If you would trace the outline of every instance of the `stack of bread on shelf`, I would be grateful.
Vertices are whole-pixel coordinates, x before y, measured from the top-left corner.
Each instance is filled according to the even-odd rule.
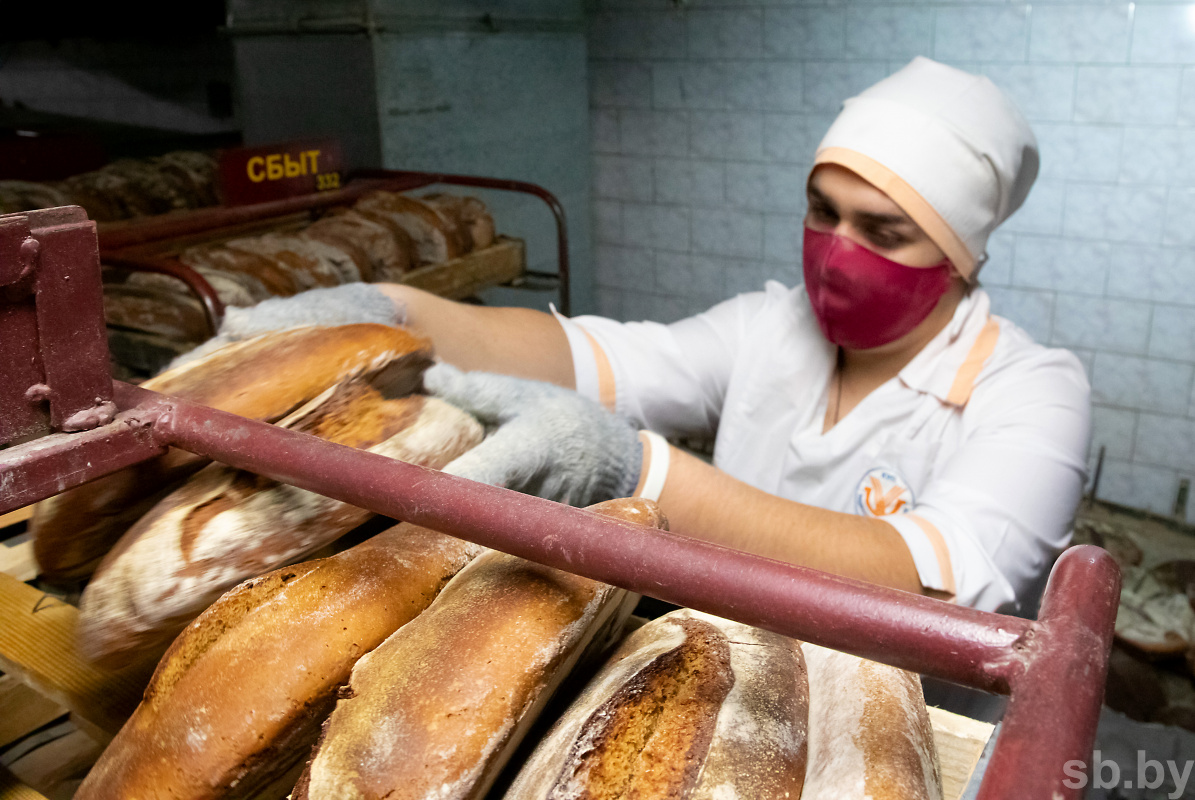
[[[398,282],[415,268],[446,262],[495,243],[495,224],[484,203],[478,198],[433,194],[418,198],[381,190],[362,196],[352,207],[336,209],[305,226],[188,247],[177,254],[177,259],[207,280],[225,306],[248,307],[272,297],[288,297],[310,289],[356,282]],[[179,279],[158,273],[105,270],[105,313],[109,328],[148,333],[189,346],[202,342],[211,333],[200,302]]]
[[[279,798],[507,798],[511,800],[582,798],[939,798],[943,795],[932,734],[918,676],[684,608],[648,623],[631,616],[639,597],[619,588],[494,551],[406,522],[373,533],[357,528],[373,514],[341,502],[172,449],[158,458],[68,491],[38,505],[31,525],[43,577],[61,582],[89,580],[80,600],[78,648],[103,666],[162,656],[141,703],[101,756],[76,794],[78,800]],[[363,324],[282,331],[229,345],[157,377],[144,387],[429,468],[440,468],[484,439],[485,431],[475,418],[421,391],[422,371],[434,361],[428,341],[398,327]],[[623,498],[591,508],[624,524],[667,529],[662,511],[651,501]],[[338,551],[335,543],[355,528],[358,544]]]
[[[80,205],[87,211],[89,218],[98,222],[109,222],[156,215],[176,210],[201,208],[218,204],[216,184],[217,164],[214,154],[196,151],[176,151],[160,156],[138,159],[120,159],[97,170],[72,176],[62,181],[45,183],[0,179],[0,214],[69,205]]]

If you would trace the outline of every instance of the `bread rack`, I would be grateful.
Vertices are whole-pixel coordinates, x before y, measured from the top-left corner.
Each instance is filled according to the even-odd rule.
[[[1119,570],[1107,552],[1092,546],[1072,547],[1054,565],[1037,621],[988,613],[753,556],[669,532],[644,529],[581,510],[435,472],[142,389],[109,378],[101,298],[99,255],[95,226],[77,206],[0,216],[0,515],[177,447],[368,509],[649,596],[970,687],[1011,696],[979,798],[1079,798],[1081,790],[1067,785],[1063,766],[1074,759],[1088,765],[1102,698],[1120,585]]]
[[[557,279],[561,313],[568,314],[571,302],[568,240],[564,209],[555,195],[538,185],[521,181],[455,174],[375,169],[351,172],[343,188],[250,205],[233,207],[213,207],[106,225],[99,231],[99,244],[104,264],[132,271],[156,272],[172,276],[183,282],[202,305],[213,336],[218,328],[225,309],[214,289],[203,276],[177,259],[146,253],[147,247],[167,240],[220,230],[234,230],[272,219],[303,212],[315,213],[349,203],[372,191],[408,192],[439,184],[506,191],[539,197],[553,214],[557,237],[558,274],[525,272],[537,278]]]

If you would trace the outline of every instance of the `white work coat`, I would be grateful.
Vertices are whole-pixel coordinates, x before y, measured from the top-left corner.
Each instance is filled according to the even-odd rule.
[[[821,335],[803,287],[791,289],[770,281],[762,292],[741,295],[676,324],[622,323],[597,317],[559,318],[569,338],[579,391],[666,437],[715,436],[714,465],[736,478],[779,497],[840,512],[870,515],[891,524],[907,544],[924,587],[952,595],[958,603],[989,610],[1032,612],[1052,560],[1069,541],[1071,520],[1082,491],[1090,429],[1089,386],[1079,360],[1067,351],[1042,347],[1011,322],[990,314],[988,294],[976,288],[960,304],[951,322],[894,378],[875,390],[825,434],[822,430],[837,350]]]

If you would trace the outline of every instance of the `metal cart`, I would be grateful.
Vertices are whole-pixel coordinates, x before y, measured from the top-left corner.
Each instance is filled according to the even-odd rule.
[[[1070,549],[1054,565],[1037,622],[987,613],[745,554],[673,533],[643,529],[584,511],[428,470],[109,380],[101,304],[99,258],[95,227],[78,208],[68,207],[0,217],[0,448],[0,515],[177,447],[387,515],[650,596],[971,687],[1012,696],[979,796],[982,800],[1080,797],[1063,766],[1073,760],[1088,763],[1100,708],[1120,584],[1119,571],[1106,551],[1088,545]]]
[[[372,169],[351,172],[343,188],[246,206],[207,208],[106,225],[99,233],[99,245],[104,265],[130,270],[166,274],[183,282],[202,305],[212,336],[217,331],[225,309],[215,291],[205,278],[176,258],[163,256],[158,253],[161,243],[225,231],[232,235],[260,231],[263,225],[297,215],[315,215],[335,207],[349,204],[364,195],[377,190],[400,192],[412,191],[438,184],[497,190],[532,195],[542,200],[553,214],[557,237],[558,273],[523,272],[529,277],[557,281],[560,311],[567,315],[570,309],[570,266],[564,209],[554,195],[538,185],[520,181],[441,173]],[[415,285],[421,285],[418,275],[413,275]],[[504,272],[500,279],[510,279]]]

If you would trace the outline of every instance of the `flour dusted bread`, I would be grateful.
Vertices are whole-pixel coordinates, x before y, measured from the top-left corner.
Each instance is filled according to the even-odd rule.
[[[467,250],[483,249],[492,245],[495,238],[495,223],[484,203],[479,198],[437,193],[426,195],[421,198],[455,222],[464,239]]]
[[[434,206],[424,201],[387,191],[377,191],[361,198],[354,206],[354,210],[370,219],[389,222],[402,228],[411,237],[414,247],[418,264],[440,263],[463,255],[467,250],[465,238],[457,224]]]
[[[401,524],[335,556],[288,567],[248,581],[223,596],[180,634],[162,659],[139,707],[100,758],[75,797],[79,800],[226,800],[257,796],[257,791],[306,755],[355,661],[425,609],[449,579],[481,549],[476,546],[411,524]]]
[[[413,248],[409,235],[397,225],[372,220],[355,211],[350,210],[340,213],[333,213],[315,222],[303,231],[302,236],[323,242],[346,252],[355,260],[364,282],[399,281],[402,275],[412,268]]]
[[[105,321],[108,326],[148,332],[180,342],[200,342],[209,336],[208,324],[202,305],[194,297],[181,293],[148,290],[134,285],[109,284],[104,287],[103,297]]]
[[[78,634],[80,651],[94,661],[116,666],[162,646],[224,591],[243,580],[302,558],[369,519],[372,513],[346,503],[219,464],[211,464],[157,504],[118,543],[102,563],[81,598]],[[438,470],[482,440],[484,431],[474,418],[439,399],[417,395],[387,401],[369,385],[351,382],[333,388],[285,421],[284,425],[342,444]]]
[[[802,800],[939,800],[942,796],[940,770],[919,676],[883,664],[803,643],[810,684],[810,724],[808,768]]]
[[[454,578],[428,610],[356,664],[348,689],[329,718],[313,758],[293,795],[295,799],[367,798],[451,800],[482,797],[556,686],[586,649],[620,628],[636,597],[622,590],[494,551],[478,558]],[[663,527],[665,521],[652,502],[624,499],[596,506],[592,509],[627,520]]]
[[[539,744],[506,793],[504,800],[569,800],[617,798],[708,800],[767,800],[773,798],[800,798],[805,772],[809,690],[800,645],[793,640],[755,628],[683,608],[647,624],[628,637]]]
[[[221,349],[150,379],[143,387],[258,420],[275,422],[345,378],[359,376],[395,395],[409,394],[421,385],[422,372],[433,361],[430,342],[403,329],[379,324],[359,324],[329,327],[311,327],[265,334]],[[207,463],[207,459],[173,448],[166,455],[111,474],[38,503],[31,523],[35,555],[44,577],[53,580],[68,580],[88,576],[117,539],[165,493]]]

